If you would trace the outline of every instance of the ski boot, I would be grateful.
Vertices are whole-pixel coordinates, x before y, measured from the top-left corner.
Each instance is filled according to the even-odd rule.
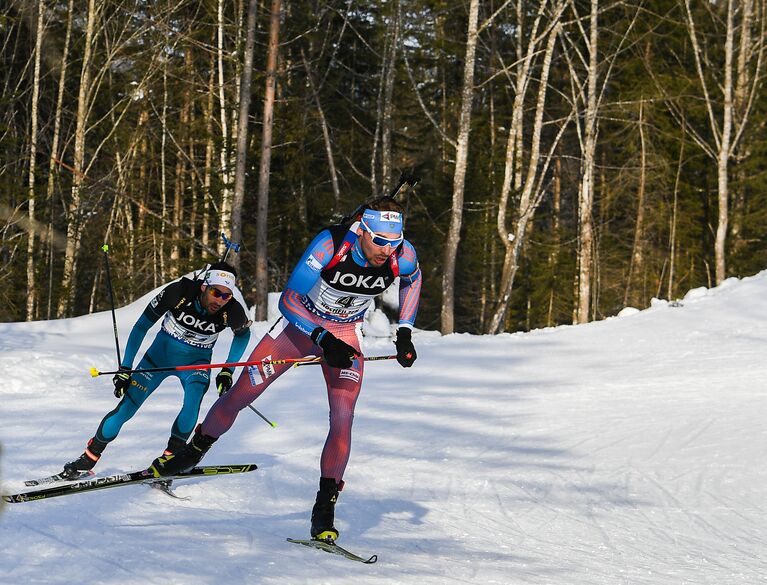
[[[85,473],[90,471],[95,466],[108,443],[100,441],[95,437],[89,440],[85,450],[78,459],[65,464],[62,473],[60,474],[63,479],[72,480],[77,479]]]
[[[186,441],[182,439],[177,437],[171,436],[165,449],[162,456],[167,456],[175,454],[186,446]]]
[[[339,534],[338,530],[334,526],[334,511],[338,496],[343,486],[343,482],[338,482],[333,478],[329,478],[321,477],[315,503],[312,510],[311,521],[311,535],[312,539],[332,543],[338,538]]]
[[[186,447],[186,441],[178,437],[170,436],[167,446],[161,457],[168,457],[173,455],[177,452]],[[154,488],[160,489],[169,495],[173,495],[171,488],[173,481],[172,479],[162,479],[151,483],[150,485]]]
[[[167,455],[164,454],[153,461],[149,468],[155,477],[164,477],[176,475],[192,468],[200,461],[217,439],[203,434],[199,424],[193,436],[191,441],[183,446],[173,454]]]

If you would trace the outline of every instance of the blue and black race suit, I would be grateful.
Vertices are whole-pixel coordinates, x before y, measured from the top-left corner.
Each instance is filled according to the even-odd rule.
[[[130,369],[134,359],[147,333],[154,323],[164,316],[161,329],[137,366],[138,370],[172,366],[210,364],[213,348],[220,333],[230,327],[234,335],[226,362],[235,362],[240,359],[250,340],[250,322],[243,306],[233,296],[217,313],[209,314],[200,304],[201,280],[182,278],[163,288],[152,300],[134,326],[129,337],[122,366]],[[171,437],[185,441],[194,429],[199,413],[201,402],[210,382],[210,370],[185,370],[181,371],[133,373],[129,388],[116,408],[105,416],[98,428],[96,438],[105,443],[114,440],[125,422],[134,416],[144,402],[167,377],[174,376],[180,379],[184,392],[183,405],[171,428]]]

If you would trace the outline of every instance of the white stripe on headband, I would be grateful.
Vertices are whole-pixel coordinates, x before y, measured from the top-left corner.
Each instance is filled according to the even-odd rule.
[[[219,285],[224,286],[232,290],[234,290],[236,278],[234,274],[224,270],[217,269],[213,270],[209,270],[206,275],[205,282],[208,285]]]
[[[403,230],[402,217],[399,212],[391,211],[383,211],[366,209],[363,214],[361,220],[366,228],[375,232],[384,232],[401,234]]]

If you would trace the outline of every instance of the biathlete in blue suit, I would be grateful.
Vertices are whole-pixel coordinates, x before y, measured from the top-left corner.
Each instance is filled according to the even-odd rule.
[[[181,278],[162,289],[151,301],[131,331],[120,369],[131,370],[134,359],[148,331],[163,316],[161,329],[137,366],[138,370],[175,366],[210,364],[214,345],[223,329],[232,328],[234,336],[226,362],[236,362],[242,357],[250,339],[250,321],[244,308],[233,296],[236,278],[235,269],[225,262],[212,264],[201,279]],[[103,418],[94,436],[90,439],[84,452],[80,457],[64,466],[64,477],[75,478],[94,467],[107,445],[116,438],[124,424],[133,417],[144,402],[165,379],[173,375],[180,379],[184,393],[182,407],[172,426],[165,454],[169,454],[184,446],[197,421],[202,400],[208,389],[210,378],[209,369],[161,372],[120,372],[113,377],[114,395],[121,400],[116,407]],[[215,379],[220,395],[231,387],[233,369],[223,368]]]
[[[339,536],[334,524],[334,508],[351,451],[351,434],[354,409],[362,384],[364,361],[360,353],[360,329],[364,314],[373,301],[399,277],[399,324],[396,341],[397,360],[404,367],[412,366],[417,357],[410,334],[416,317],[422,281],[415,250],[403,236],[403,210],[390,198],[381,198],[369,206],[352,226],[335,226],[321,231],[308,247],[294,269],[280,299],[281,318],[257,345],[248,360],[261,363],[244,370],[230,391],[216,401],[188,445],[171,456],[161,456],[151,466],[157,477],[171,475],[196,465],[214,442],[232,426],[239,412],[262,394],[291,365],[273,365],[268,360],[322,355],[324,360],[321,365],[327,388],[330,411],[330,429],[321,455],[319,490],[312,513],[311,534],[315,539],[334,540]]]

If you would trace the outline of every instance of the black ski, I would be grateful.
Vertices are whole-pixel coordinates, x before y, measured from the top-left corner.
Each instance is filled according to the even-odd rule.
[[[29,487],[50,484],[65,481],[76,481],[88,478],[94,476],[96,473],[90,470],[82,472],[77,477],[69,477],[64,475],[63,473],[64,472],[41,478],[32,480],[25,480],[24,485]]]
[[[313,539],[307,540],[287,538],[288,542],[302,545],[324,551],[329,553],[338,555],[348,559],[366,564],[374,564],[377,560],[377,555],[373,555],[366,559],[343,548],[334,542]]]
[[[51,498],[66,495],[133,484],[180,479],[244,473],[256,470],[257,466],[253,464],[246,464],[242,465],[222,465],[200,466],[174,476],[162,478],[155,478],[150,470],[145,470],[68,483],[38,490],[32,490],[16,494],[2,496],[3,500],[10,503],[18,503]]]

